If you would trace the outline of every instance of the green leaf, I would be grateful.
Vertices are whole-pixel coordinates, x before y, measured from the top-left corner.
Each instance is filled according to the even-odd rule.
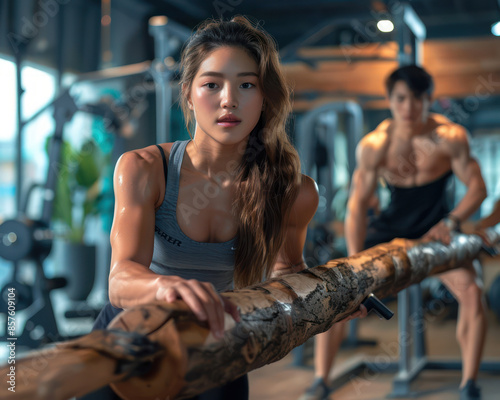
[[[87,141],[82,147],[82,149],[78,155],[77,161],[77,165],[75,177],[76,181],[79,185],[89,189],[99,178],[100,176],[100,170],[97,164],[96,159],[99,150],[98,149],[93,141]]]
[[[68,183],[67,179],[58,179],[56,187],[55,199],[53,205],[53,219],[58,220],[62,222],[70,228],[71,228],[72,224],[72,205],[71,192]]]

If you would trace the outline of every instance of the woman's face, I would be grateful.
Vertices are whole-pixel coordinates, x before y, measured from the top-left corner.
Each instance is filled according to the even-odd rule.
[[[206,135],[217,143],[233,145],[247,139],[250,133],[256,125],[261,115],[263,104],[263,94],[259,86],[258,67],[256,62],[244,49],[237,47],[222,47],[213,51],[201,64],[193,80],[188,97],[189,108],[194,111],[194,115],[196,122],[196,135]]]

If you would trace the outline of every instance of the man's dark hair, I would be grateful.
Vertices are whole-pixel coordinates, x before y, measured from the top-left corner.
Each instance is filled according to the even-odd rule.
[[[386,88],[390,97],[397,81],[401,81],[405,82],[416,97],[418,98],[425,94],[431,96],[434,88],[433,80],[430,74],[421,67],[414,65],[406,65],[408,66],[401,67],[392,72],[386,80]]]

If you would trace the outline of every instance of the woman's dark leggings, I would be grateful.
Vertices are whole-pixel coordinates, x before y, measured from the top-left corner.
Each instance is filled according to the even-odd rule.
[[[248,400],[249,394],[248,376],[245,375],[223,386],[209,390],[201,394],[188,400]],[[109,302],[101,311],[95,322],[92,330],[105,329],[111,320],[123,310],[115,307],[114,308]],[[112,390],[109,386],[107,386],[82,397],[78,398],[78,400],[121,400]]]

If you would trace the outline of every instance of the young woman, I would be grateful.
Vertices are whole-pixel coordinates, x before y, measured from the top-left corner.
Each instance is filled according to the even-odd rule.
[[[286,120],[291,110],[290,95],[280,68],[277,50],[270,36],[243,17],[236,17],[226,22],[209,21],[200,26],[185,46],[181,60],[183,68],[181,83],[182,106],[189,126],[194,126],[193,140],[163,144],[125,153],[117,163],[114,179],[116,202],[111,238],[112,254],[109,288],[110,304],[102,311],[96,323],[96,328],[104,328],[121,309],[158,300],[184,300],[200,320],[206,320],[215,337],[223,337],[223,312],[229,312],[237,322],[239,315],[236,307],[217,294],[222,291],[254,284],[267,277],[299,271],[306,267],[302,255],[307,226],[316,211],[318,196],[315,181],[301,174],[299,159],[285,132]],[[249,395],[247,378],[243,377],[228,385],[201,395],[199,399],[244,399]]]

